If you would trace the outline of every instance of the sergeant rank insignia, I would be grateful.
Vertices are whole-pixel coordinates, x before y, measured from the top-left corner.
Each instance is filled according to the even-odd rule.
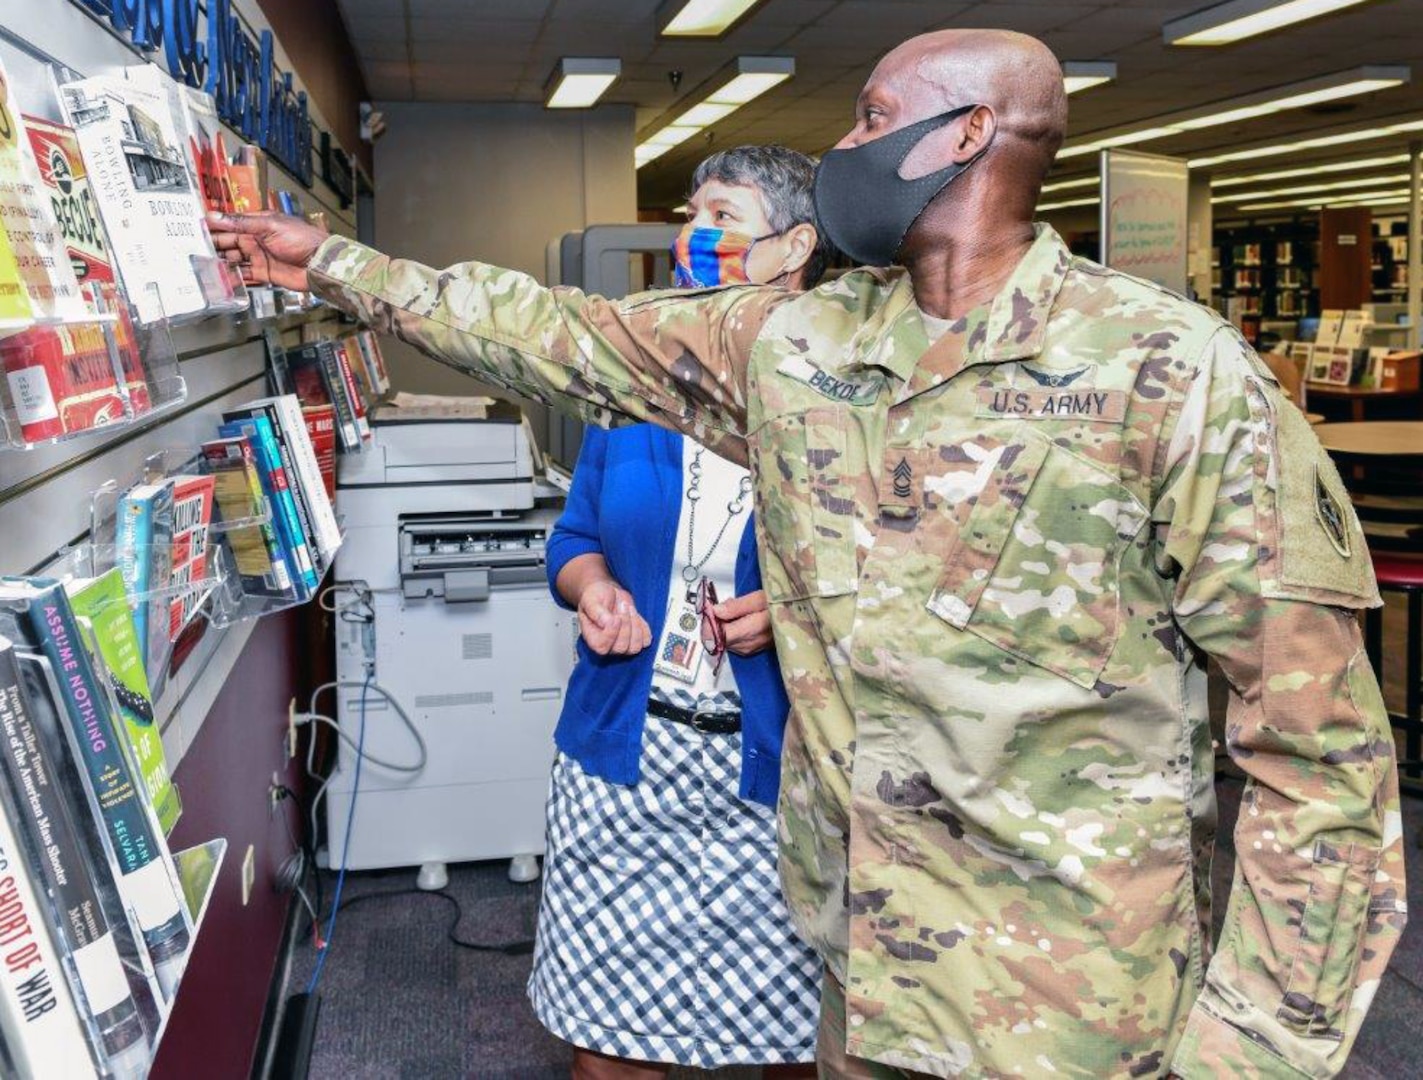
[[[1351,547],[1346,517],[1335,496],[1326,485],[1317,466],[1315,472],[1315,491],[1316,515],[1331,544],[1342,557],[1347,559],[1351,557]]]

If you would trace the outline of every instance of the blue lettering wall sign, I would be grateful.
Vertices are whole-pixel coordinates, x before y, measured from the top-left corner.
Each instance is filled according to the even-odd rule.
[[[219,116],[249,142],[257,144],[310,188],[313,182],[313,130],[306,93],[295,89],[294,75],[276,66],[274,37],[268,29],[254,37],[231,10],[231,0],[208,0],[205,10],[201,0],[73,0],[108,23],[115,33],[143,52],[161,51],[168,71],[174,79],[213,94]]]

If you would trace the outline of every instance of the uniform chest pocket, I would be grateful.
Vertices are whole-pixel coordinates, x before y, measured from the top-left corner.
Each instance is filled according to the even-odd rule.
[[[856,566],[854,531],[855,507],[846,471],[847,423],[840,408],[826,406],[770,420],[750,436],[752,468],[760,497],[757,510],[764,583],[769,599],[774,602],[846,594],[855,588]]]
[[[1028,429],[1006,441],[978,450],[990,467],[971,500],[941,577],[928,602],[928,609],[955,627],[973,633],[1012,654],[1090,689],[1096,682],[1116,644],[1119,632],[1118,567],[1124,551],[1143,527],[1148,513],[1115,477]]]

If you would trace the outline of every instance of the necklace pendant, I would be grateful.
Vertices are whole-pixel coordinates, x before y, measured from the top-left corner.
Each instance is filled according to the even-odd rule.
[[[687,565],[682,568],[681,574],[683,581],[690,585],[698,579],[699,575],[699,571],[694,567]]]

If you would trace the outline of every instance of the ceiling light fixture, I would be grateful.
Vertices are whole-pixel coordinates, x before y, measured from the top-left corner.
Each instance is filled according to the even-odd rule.
[[[563,57],[559,62],[545,84],[545,108],[565,109],[588,108],[595,104],[621,74],[621,61],[616,58],[593,58]]]
[[[1162,24],[1162,36],[1165,44],[1183,46],[1215,46],[1229,44],[1363,3],[1366,0],[1230,0]]]
[[[1409,180],[1409,173],[1402,173],[1363,178],[1354,178],[1350,180],[1309,184],[1270,190],[1234,192],[1212,198],[1211,203],[1216,204],[1246,201],[1292,195],[1301,195],[1331,191],[1342,191],[1347,192],[1370,186],[1406,184]]]
[[[670,122],[658,128],[638,143],[635,150],[635,164],[639,169],[716,122],[793,76],[795,72],[795,60],[791,57],[765,57],[743,56],[711,83],[714,88],[696,104],[682,111]]]
[[[1048,194],[1053,192],[1096,185],[1100,182],[1100,177],[1097,173],[1091,175],[1060,181],[1045,185],[1041,190],[1041,194]]]
[[[1299,209],[1311,209],[1329,206],[1365,206],[1392,205],[1396,203],[1407,203],[1409,196],[1409,190],[1404,188],[1383,192],[1377,192],[1364,196],[1350,197],[1346,196],[1324,197],[1277,201],[1245,205],[1229,208],[1234,211],[1245,212],[1294,208]]]
[[[1233,162],[1292,153],[1304,150],[1317,149],[1423,131],[1423,120],[1401,122],[1372,128],[1360,129],[1247,149],[1192,159],[1188,163],[1192,169]]]
[[[1095,138],[1061,149],[1058,160],[1094,153],[1106,148],[1129,145],[1256,117],[1398,86],[1411,80],[1410,68],[1402,65],[1367,65],[1221,102],[1204,109],[1169,115],[1155,122],[1152,126]]]
[[[1041,212],[1093,205],[1100,201],[1099,196],[1093,196],[1041,204],[1036,207],[1036,211]]]
[[[1370,168],[1405,163],[1409,161],[1409,155],[1405,153],[1364,159],[1336,162],[1256,174],[1212,179],[1212,188],[1223,188],[1243,185],[1248,183],[1265,182],[1341,172],[1357,172]]]
[[[657,12],[657,29],[660,37],[675,37],[715,38],[722,36],[751,12],[763,0],[668,0]]]
[[[1105,61],[1067,61],[1062,63],[1065,91],[1068,96],[1117,79],[1117,66],[1115,62]]]

